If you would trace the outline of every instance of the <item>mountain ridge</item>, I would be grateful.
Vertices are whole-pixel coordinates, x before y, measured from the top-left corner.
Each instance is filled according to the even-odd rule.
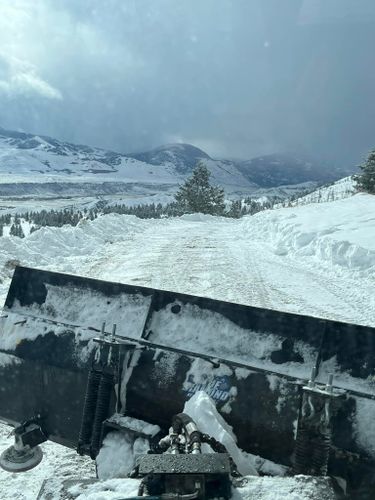
[[[348,169],[334,169],[297,155],[276,153],[246,160],[214,159],[203,150],[193,145],[181,143],[163,145],[145,152],[135,153],[120,153],[99,148],[62,141],[47,136],[7,130],[0,126],[0,165],[1,183],[19,182],[22,175],[27,182],[32,178],[32,182],[118,182],[157,185],[179,185],[189,176],[198,161],[204,161],[212,175],[212,182],[223,186],[227,192],[248,191],[257,188],[269,188],[313,182],[319,184],[334,181],[353,172]]]

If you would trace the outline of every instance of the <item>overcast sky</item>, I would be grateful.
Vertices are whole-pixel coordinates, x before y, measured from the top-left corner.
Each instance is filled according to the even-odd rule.
[[[360,161],[370,147],[375,147],[375,0],[0,0],[0,126],[43,134],[75,142],[99,146],[123,152],[141,151],[170,142],[187,142],[197,145],[213,156],[249,158],[261,154],[284,151],[299,151],[346,164]]]

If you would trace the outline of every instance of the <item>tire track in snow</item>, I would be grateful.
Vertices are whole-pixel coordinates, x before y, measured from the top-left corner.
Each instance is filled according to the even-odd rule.
[[[138,285],[209,297],[261,307],[357,323],[372,324],[371,312],[375,307],[369,308],[363,299],[366,294],[367,284],[356,283],[358,290],[354,290],[354,279],[347,272],[342,278],[334,268],[330,272],[311,259],[276,255],[271,245],[258,240],[253,241],[241,231],[241,224],[237,221],[213,218],[206,221],[192,221],[181,219],[148,222],[140,221],[146,229],[136,233],[127,241],[119,241],[105,247],[89,264],[86,275]]]

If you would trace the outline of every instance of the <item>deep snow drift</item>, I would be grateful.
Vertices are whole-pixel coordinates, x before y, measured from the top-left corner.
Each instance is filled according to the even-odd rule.
[[[259,306],[375,326],[375,298],[373,292],[375,280],[375,196],[358,194],[338,201],[272,210],[238,220],[196,215],[167,220],[140,220],[130,216],[108,215],[91,222],[85,220],[77,227],[45,228],[23,239],[0,237],[0,300],[4,301],[15,261],[25,265],[194,294]],[[23,475],[13,476],[0,471],[0,498],[34,499],[43,477],[71,475],[89,476],[93,468],[73,452],[59,447],[48,442],[45,446],[49,455],[38,468]],[[0,450],[12,442],[5,437],[5,429],[0,426]],[[262,491],[277,491],[267,477],[262,479]],[[280,479],[277,489],[287,484]],[[54,461],[63,465],[59,471]]]

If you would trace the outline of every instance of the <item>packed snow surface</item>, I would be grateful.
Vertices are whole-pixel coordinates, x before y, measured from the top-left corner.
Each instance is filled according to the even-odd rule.
[[[91,222],[85,220],[76,227],[44,228],[23,239],[6,237],[0,238],[0,298],[4,301],[15,263],[109,280],[188,293],[257,306],[366,325],[375,326],[375,197],[364,194],[357,195],[328,203],[317,203],[262,212],[255,216],[234,220],[199,215],[167,220],[140,220],[130,216],[108,215]],[[35,499],[43,478],[61,474],[91,477],[92,466],[73,452],[47,442],[44,446],[48,457],[37,468],[19,476],[10,475],[0,470],[0,498],[5,499]],[[256,498],[277,498],[277,494],[290,487],[284,498],[316,498],[302,494],[296,485],[298,478],[281,479],[255,478],[259,483],[250,482],[239,493],[241,498],[252,498],[250,492],[253,484],[263,494]],[[0,439],[1,449],[11,444],[11,439],[6,439],[4,427],[0,427]],[[357,421],[357,429],[360,434],[368,422]],[[1,358],[0,363],[13,363],[12,358]]]
[[[331,480],[325,477],[315,478],[300,475],[293,477],[281,478],[259,477],[250,476],[245,478],[243,486],[232,490],[232,500],[334,500],[338,498],[334,493],[331,484]],[[139,484],[139,481],[134,479],[109,479],[98,483],[87,483],[81,482],[68,487],[70,498],[77,500],[123,500],[136,497]],[[61,480],[51,480],[47,485],[48,488],[46,493],[52,493],[52,496],[43,495],[39,500],[60,500],[60,497],[53,497],[54,492],[61,490],[62,483]]]
[[[36,500],[43,481],[50,478],[58,478],[63,479],[81,477],[95,477],[95,466],[94,462],[78,455],[75,451],[52,442],[47,441],[41,445],[44,454],[42,462],[35,468],[24,473],[8,473],[0,468],[0,496],[1,500]],[[0,451],[3,452],[3,450],[14,443],[14,437],[9,436],[12,428],[4,425],[0,425]]]

